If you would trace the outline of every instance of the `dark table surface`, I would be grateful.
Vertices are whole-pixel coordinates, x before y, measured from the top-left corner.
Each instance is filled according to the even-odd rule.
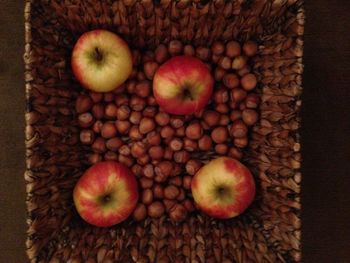
[[[341,263],[350,262],[350,104],[350,0],[307,0],[305,5],[307,18],[305,35],[304,74],[304,85],[301,129],[303,162],[302,205],[302,234],[303,262],[332,263]],[[0,141],[0,263],[18,263],[27,262],[25,254],[25,234],[26,228],[25,217],[25,186],[23,176],[24,164],[24,89],[22,56],[24,47],[23,0],[0,0]]]

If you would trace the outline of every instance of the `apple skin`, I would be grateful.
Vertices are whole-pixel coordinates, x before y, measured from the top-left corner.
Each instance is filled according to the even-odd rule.
[[[204,108],[212,94],[214,81],[212,76],[206,65],[200,60],[194,57],[188,56],[177,56],[172,58],[159,67],[155,74],[153,81],[153,92],[156,100],[163,110],[169,113],[180,115],[185,115],[197,112]],[[186,96],[186,94],[191,96]]]
[[[98,163],[86,170],[77,183],[73,192],[73,197],[76,208],[81,217],[87,222],[98,227],[108,227],[119,223],[128,218],[135,208],[139,197],[137,182],[134,175],[125,165],[111,161],[107,161]],[[109,200],[104,199],[107,194],[109,196]]]
[[[255,194],[255,183],[252,175],[248,168],[238,161],[234,159],[226,157],[221,157],[211,161],[199,170],[192,179],[191,186],[193,197],[199,209],[210,216],[222,219],[226,219],[234,217],[242,213],[253,201]],[[223,188],[222,192],[220,192],[219,188]]]
[[[98,29],[84,33],[78,40],[73,49],[71,60],[71,64],[73,72],[76,78],[85,88],[98,92],[108,92],[120,86],[130,75],[132,71],[132,54],[126,42],[116,34],[106,30]]]

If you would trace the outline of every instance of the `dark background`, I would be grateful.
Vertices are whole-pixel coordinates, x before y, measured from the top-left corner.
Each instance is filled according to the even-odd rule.
[[[350,1],[346,0],[306,0],[306,22],[304,63],[305,67],[301,133],[302,137],[303,169],[302,200],[302,218],[303,226],[302,233],[303,263],[345,263],[350,262],[350,107]],[[18,263],[27,262],[25,254],[25,186],[23,177],[24,167],[24,91],[22,54],[24,50],[23,0],[0,0],[0,263]]]

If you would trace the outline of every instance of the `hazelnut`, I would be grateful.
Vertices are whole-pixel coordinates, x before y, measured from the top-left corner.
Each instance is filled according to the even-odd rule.
[[[92,107],[93,106],[93,102],[91,98],[89,96],[85,95],[79,95],[76,100],[76,106],[75,108],[77,113],[81,113],[89,111]]]
[[[103,98],[103,93],[99,93],[90,91],[89,95],[93,102],[94,103],[99,103]]]
[[[183,141],[178,138],[175,138],[171,140],[169,144],[170,149],[173,151],[178,151],[182,149],[183,145]]]
[[[101,154],[95,153],[91,154],[90,154],[88,158],[89,162],[91,165],[94,164],[95,164],[102,161],[102,157]]]
[[[125,156],[129,156],[131,152],[129,146],[124,144],[124,145],[121,146],[118,150],[119,153]]]
[[[92,127],[92,130],[97,134],[99,134],[101,131],[102,125],[103,127],[103,122],[101,120],[97,120],[97,122],[96,120]]]
[[[105,113],[104,113],[106,118],[110,119],[114,119],[116,117],[117,111],[117,106],[113,103],[108,103],[105,107]]]
[[[234,141],[234,145],[239,148],[243,148],[247,146],[248,145],[248,141],[247,137],[244,137],[240,138],[235,138]]]
[[[165,208],[163,204],[161,202],[157,201],[154,202],[148,206],[147,211],[148,211],[148,215],[153,218],[157,218],[161,217],[164,213],[165,212]]]
[[[150,145],[154,146],[158,146],[161,142],[161,138],[159,133],[155,131],[152,131],[147,134],[146,139],[145,141]]]
[[[131,167],[133,165],[134,161],[133,159],[127,156],[125,156],[121,154],[118,157],[118,161],[123,164],[127,166],[127,167]]]
[[[251,70],[249,66],[247,65],[245,65],[245,66],[237,71],[238,75],[241,77],[242,77],[247,74],[250,73]]]
[[[144,143],[142,142],[135,142],[137,143],[133,143],[131,147],[131,155],[136,158],[143,156],[146,152],[146,147]]]
[[[235,41],[229,41],[226,45],[226,55],[231,58],[233,58],[239,56],[241,53],[241,47],[239,43]]]
[[[83,144],[88,145],[92,144],[93,143],[95,138],[95,133],[91,130],[85,129],[80,132],[80,140]]]
[[[145,205],[141,203],[138,203],[134,211],[133,212],[133,219],[136,221],[141,221],[145,219],[147,215],[147,209]]]
[[[192,177],[188,175],[187,175],[183,177],[182,183],[184,188],[188,190],[192,188],[191,187]]]
[[[175,162],[178,163],[185,163],[189,160],[190,156],[188,152],[183,150],[175,152],[173,157]]]
[[[189,160],[186,164],[185,169],[186,167],[186,172],[190,175],[195,175],[200,168],[202,167],[202,163],[198,160],[193,159]]]
[[[186,197],[186,193],[185,193],[184,189],[181,188],[180,190],[180,194],[178,195],[176,199],[179,201],[183,201]]]
[[[143,168],[143,175],[148,178],[153,178],[154,176],[154,169],[152,164],[146,164]]]
[[[165,62],[168,58],[169,56],[167,48],[164,44],[160,44],[155,50],[155,58],[156,62],[160,63],[161,64]]]
[[[120,134],[127,134],[131,126],[131,123],[128,121],[127,120],[123,121],[117,120],[115,123],[115,125],[117,129]]]
[[[196,52],[196,56],[203,61],[208,61],[211,56],[211,52],[210,49],[202,46],[198,46],[200,47],[197,47]]]
[[[113,138],[112,138],[106,141],[106,146],[109,150],[113,151],[117,151],[123,144],[123,142],[120,138],[116,137],[115,137]]]
[[[163,158],[167,160],[171,160],[173,157],[173,152],[170,148],[166,148],[164,152],[164,154]]]
[[[182,203],[182,204],[188,212],[193,212],[195,209],[193,202],[189,199],[185,199]]]
[[[181,222],[185,220],[187,216],[187,211],[183,205],[179,204],[175,204],[170,210],[169,212],[170,218],[172,221],[177,223]]]
[[[220,116],[219,125],[223,126],[227,126],[230,122],[230,119],[228,115],[224,114],[223,114]]]
[[[224,103],[219,103],[221,104],[217,104],[215,107],[215,110],[220,113],[224,114],[228,113],[230,109],[229,109],[228,105]]]
[[[160,112],[156,114],[155,119],[156,123],[161,126],[164,126],[168,124],[170,120],[170,118],[169,114],[168,114],[164,112]]]
[[[154,96],[151,95],[147,97],[147,104],[150,106],[156,106],[157,104],[157,103]]]
[[[232,62],[232,69],[239,70],[245,67],[247,62],[247,61],[246,57],[242,56],[237,56],[239,57],[234,58]],[[241,81],[242,83],[242,80]]]
[[[212,54],[211,59],[212,63],[217,64],[220,58],[220,56],[218,55]]]
[[[237,110],[233,110],[232,112],[231,110],[230,116],[230,120],[233,122],[240,119],[242,116],[242,115],[241,111]]]
[[[176,198],[179,194],[180,192],[178,188],[174,185],[170,185],[164,188],[164,197],[168,199],[176,199]]]
[[[221,81],[226,73],[226,70],[220,67],[216,67],[215,71],[214,72],[214,77],[216,81]]]
[[[216,128],[212,131],[211,136],[212,140],[216,143],[222,143],[226,142],[228,136],[228,132],[226,127],[223,127],[221,126]]]
[[[141,200],[143,204],[148,205],[152,203],[153,199],[153,193],[151,189],[148,188],[142,191]]]
[[[252,90],[256,87],[257,83],[257,80],[255,75],[251,73],[244,75],[241,80],[241,84],[244,89],[248,91]]]
[[[133,95],[130,100],[130,107],[135,111],[141,111],[145,108],[146,104],[146,101],[142,98],[138,96],[134,95]]]
[[[165,175],[163,176],[168,177],[171,173],[173,168],[173,164],[169,161],[160,161],[156,166],[154,170],[157,176],[158,175]]]
[[[258,95],[256,94],[248,94],[245,100],[245,104],[247,108],[249,108],[254,109],[258,107],[260,100]]]
[[[172,173],[171,171],[171,176],[174,176],[172,177],[180,175],[182,172],[182,166],[180,164],[174,163]]]
[[[87,128],[93,125],[95,120],[92,114],[88,112],[80,114],[79,113],[78,120],[80,127],[85,128]]]
[[[146,154],[138,158],[137,159],[137,163],[141,165],[145,165],[149,163],[150,161],[150,156]]]
[[[183,126],[181,127],[177,129],[176,128],[175,135],[179,137],[184,137],[185,135],[185,127]]]
[[[99,137],[100,138],[97,138],[94,142],[91,147],[95,153],[102,153],[106,152],[106,148],[105,141],[103,138]]]
[[[141,112],[135,111],[133,111],[130,113],[129,120],[132,124],[139,124],[142,118],[142,116]]]
[[[129,135],[130,139],[134,140],[138,140],[142,139],[142,135],[139,131],[139,127],[135,125],[131,127],[129,131]]]
[[[122,105],[116,109],[116,115],[118,120],[125,120],[129,118],[130,114],[130,108],[126,105]]]
[[[241,120],[238,120],[234,121],[230,128],[230,135],[233,137],[237,138],[241,138],[246,136],[248,131],[248,128],[245,123]]]
[[[204,111],[203,117],[204,121],[211,127],[215,126],[219,123],[220,115],[220,114],[214,111],[206,111],[205,113]]]
[[[177,202],[174,200],[172,200],[164,199],[163,202],[165,206],[166,210],[166,211],[170,211],[170,210]]]
[[[226,103],[229,99],[229,95],[227,89],[221,88],[220,88],[214,92],[214,96],[213,96],[215,103],[219,104],[222,103]]]
[[[187,138],[195,140],[195,139],[199,139],[202,136],[203,132],[202,128],[200,124],[201,123],[196,122],[191,124],[190,124],[186,129],[185,133]]]
[[[180,187],[182,186],[182,178],[180,176],[176,176],[169,179],[169,184],[174,185]]]
[[[182,118],[178,116],[174,116],[176,117],[171,117],[170,121],[170,125],[174,128],[176,129],[182,127],[184,125],[184,121],[183,118]]]
[[[207,135],[203,135],[198,141],[198,148],[203,151],[209,151],[211,149],[212,145],[212,141],[211,137]]]
[[[95,104],[92,108],[91,113],[92,111],[93,116],[97,119],[102,119],[104,116],[104,106],[101,104]]]
[[[129,101],[129,99],[127,95],[125,94],[119,94],[115,96],[115,104],[118,106],[124,105],[128,105]]]
[[[227,144],[217,144],[215,147],[215,152],[220,155],[225,155],[227,153],[228,149],[228,148]]]
[[[192,45],[185,45],[184,48],[184,55],[193,56],[195,55],[195,50]]]
[[[108,93],[104,93],[103,96],[104,101],[108,103],[109,102],[110,102],[114,101],[115,97],[115,95],[111,92],[106,92]]]
[[[251,109],[244,109],[242,113],[242,118],[245,123],[249,126],[251,126],[255,124],[258,120],[258,114],[255,110]]]
[[[255,55],[256,54],[258,50],[258,45],[254,42],[252,41],[248,41],[243,44],[243,51],[246,55],[250,57]]]
[[[168,125],[163,127],[162,128],[160,132],[161,137],[164,138],[172,138],[174,136],[175,132],[173,128]]]
[[[184,138],[183,145],[185,150],[191,152],[195,151],[198,147],[198,143],[195,141],[188,138]]]
[[[145,177],[141,177],[139,180],[141,187],[141,188],[146,189],[151,188],[153,185],[153,180]]]
[[[150,157],[154,160],[158,160],[162,158],[164,154],[164,149],[160,146],[153,146],[149,148],[148,153]]]
[[[118,156],[117,153],[116,153],[112,151],[107,151],[104,155],[104,160],[107,161],[116,161],[118,160]],[[135,174],[136,174],[136,172],[132,172]]]
[[[227,87],[231,89],[233,88],[237,88],[239,86],[240,82],[240,81],[237,75],[233,73],[227,73],[229,74],[225,74],[223,78],[223,84]]]
[[[101,136],[104,138],[108,139],[116,136],[117,132],[117,130],[115,126],[112,122],[107,122],[105,123],[104,123],[101,129]]]
[[[226,56],[224,56],[220,58],[218,62],[218,65],[222,68],[226,70],[230,69],[232,64],[232,60],[228,57]]]
[[[231,100],[235,102],[240,102],[244,100],[247,95],[247,92],[245,90],[238,88],[237,89],[233,89],[231,92]]]
[[[161,185],[159,184],[155,184],[153,187],[153,194],[154,198],[163,199],[164,195],[163,193],[163,189]]]
[[[156,115],[157,111],[157,109],[153,106],[147,106],[143,111],[143,116],[146,117],[152,118]]]
[[[173,56],[178,55],[182,53],[183,45],[181,41],[177,40],[171,40],[168,45],[168,49],[169,53]]]
[[[157,62],[153,61],[149,61],[144,64],[144,69],[145,77],[146,75],[147,79],[152,80],[154,76],[157,69],[158,69],[158,65]]]
[[[141,134],[145,134],[151,131],[155,128],[155,124],[152,118],[146,117],[145,117],[141,119],[139,127],[139,130]]]
[[[225,46],[222,42],[216,41],[212,44],[212,45],[211,49],[213,54],[218,55],[219,55],[223,54],[225,50]]]
[[[129,94],[133,94],[135,91],[136,84],[136,80],[129,80],[127,83],[126,87],[127,91]]]

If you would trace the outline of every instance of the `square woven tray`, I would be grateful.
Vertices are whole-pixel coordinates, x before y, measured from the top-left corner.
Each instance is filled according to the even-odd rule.
[[[27,0],[25,8],[25,72],[27,107],[26,118],[26,146],[27,168],[25,174],[27,189],[28,228],[27,253],[31,262],[180,262],[301,262],[300,241],[300,170],[299,118],[303,45],[304,12],[302,0],[241,0],[231,1],[179,0],[142,1],[130,0],[119,1],[105,0]],[[148,219],[138,224],[131,220],[112,228],[96,228],[82,223],[75,211],[72,200],[72,190],[77,180],[86,166],[86,154],[79,142],[79,133],[74,104],[80,88],[74,81],[70,66],[70,54],[75,40],[84,32],[94,28],[104,28],[117,32],[133,47],[152,47],[175,38],[194,45],[209,45],[216,40],[228,41],[234,39],[240,40],[255,39],[259,44],[259,52],[254,61],[254,72],[258,77],[261,100],[260,111],[261,119],[254,127],[244,162],[253,170],[257,185],[257,196],[252,206],[242,216],[229,220],[216,220],[195,212],[183,223],[174,226],[166,217],[158,219]]]

